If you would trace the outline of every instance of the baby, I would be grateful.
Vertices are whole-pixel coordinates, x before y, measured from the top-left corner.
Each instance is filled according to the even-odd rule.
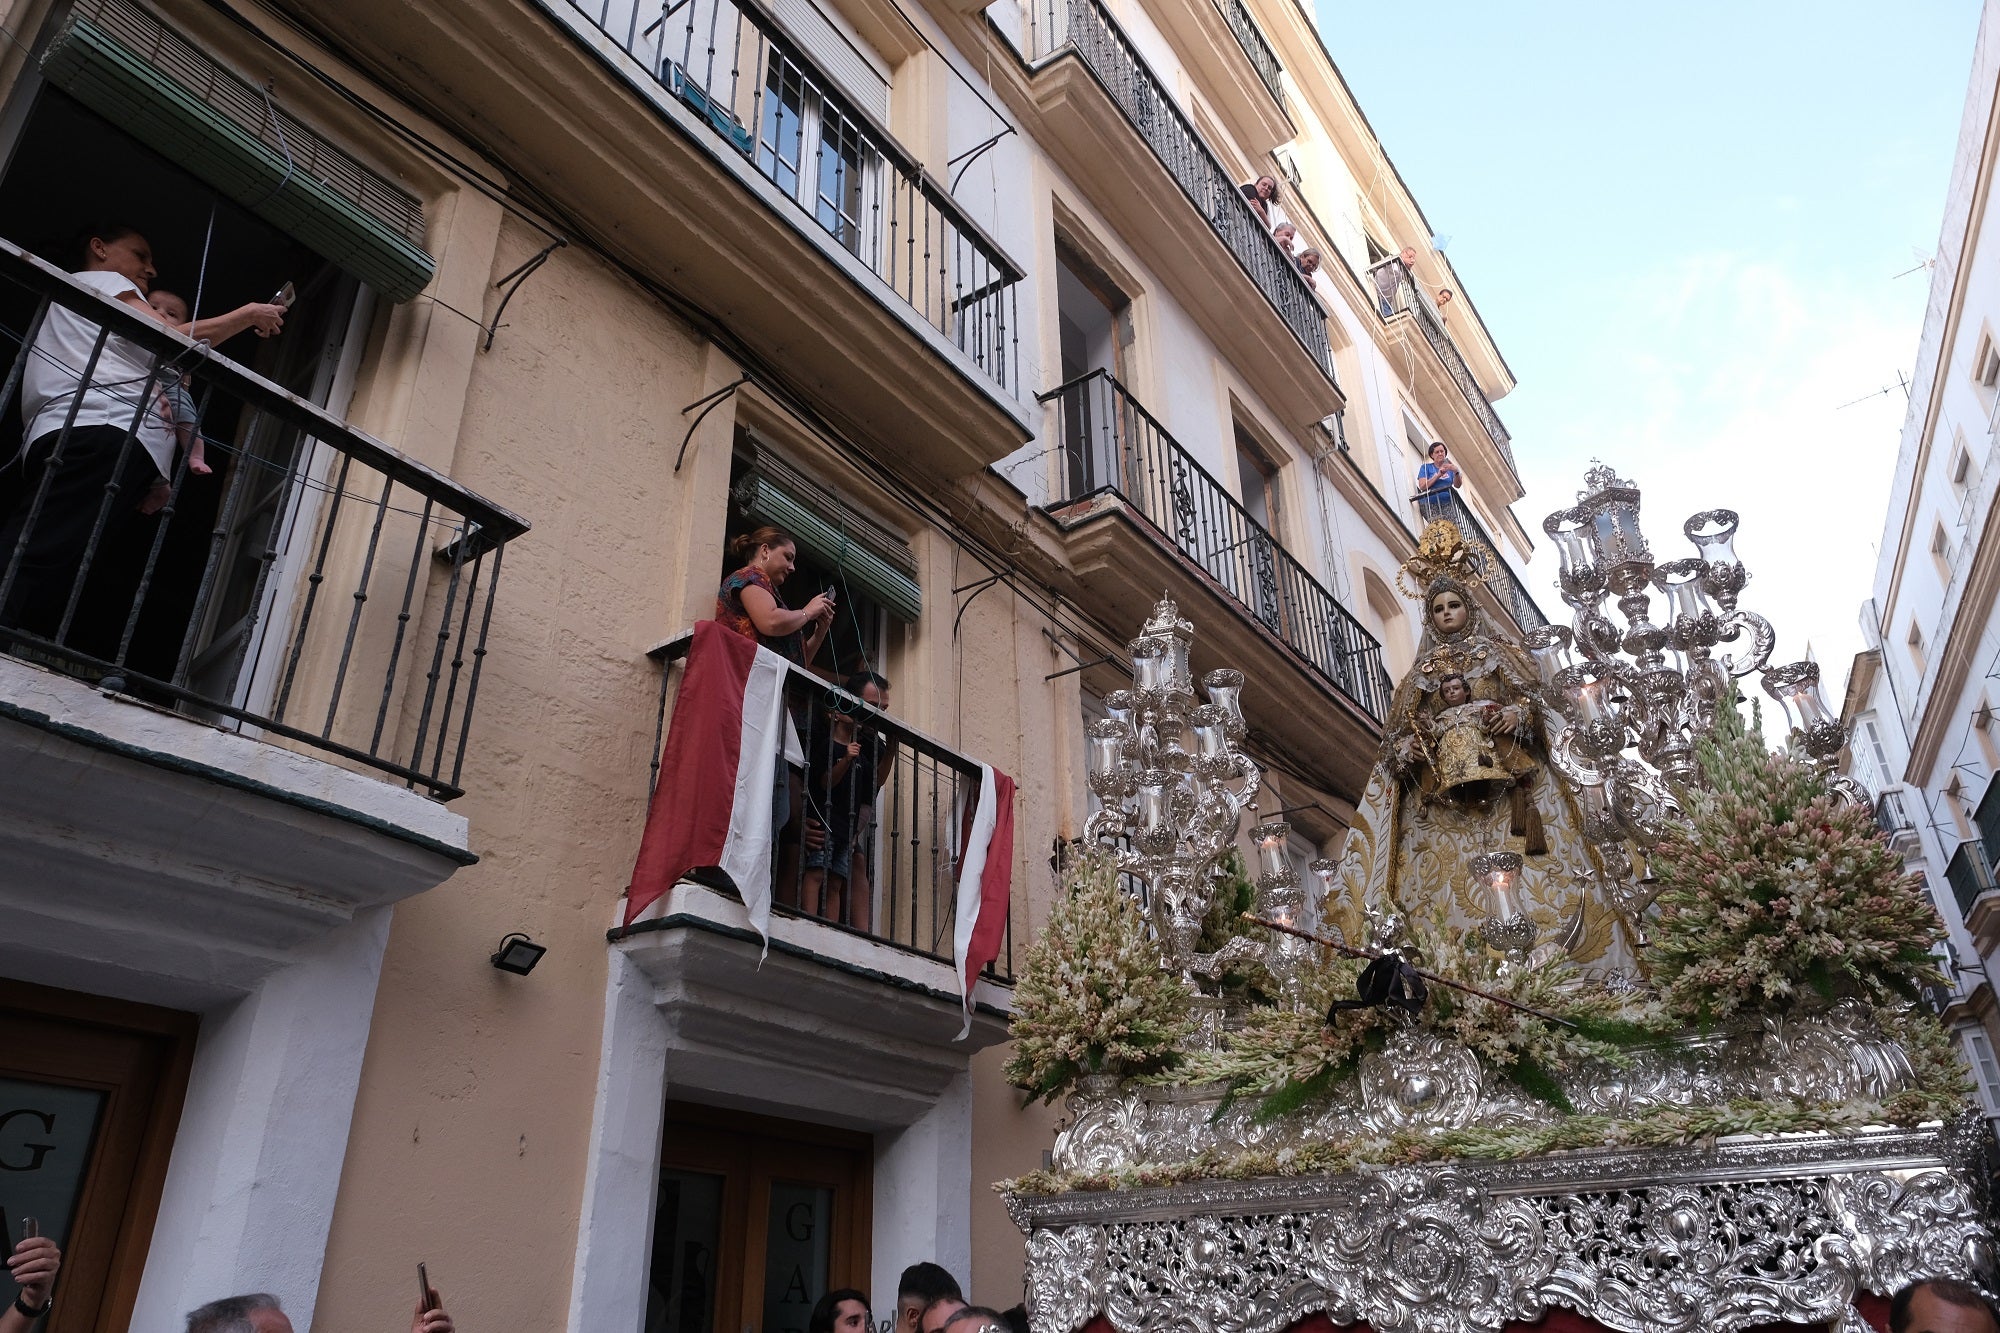
[[[190,378],[185,375],[176,380],[163,383],[161,390],[161,411],[172,424],[180,447],[186,456],[190,473],[209,476],[213,469],[205,462],[205,444],[199,429],[198,413],[190,391]],[[156,288],[149,296],[148,303],[163,322],[178,327],[190,324],[191,315],[187,302],[174,292]]]
[[[1510,776],[1497,766],[1491,736],[1486,725],[1486,715],[1496,705],[1484,700],[1472,700],[1466,678],[1454,672],[1438,681],[1441,707],[1430,724],[1435,743],[1434,762],[1440,790],[1448,790],[1471,783],[1505,780]]]

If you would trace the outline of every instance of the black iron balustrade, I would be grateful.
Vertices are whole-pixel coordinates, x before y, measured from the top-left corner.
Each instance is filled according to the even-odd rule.
[[[1379,643],[1300,563],[1109,374],[1098,369],[1040,397],[1057,404],[1061,447],[1065,460],[1065,499],[1076,500],[1100,491],[1115,491],[1267,628],[1306,660],[1328,683],[1379,722],[1390,698]]]
[[[1478,557],[1488,586],[1499,598],[1521,630],[1547,625],[1548,621],[1524,583],[1501,555],[1497,546],[1469,507],[1454,490],[1446,490],[1412,496],[1411,500],[1422,523],[1443,519],[1453,521],[1466,535],[1478,539],[1492,554],[1491,561]]]
[[[747,161],[927,322],[960,348],[1001,390],[1019,397],[1018,285],[1024,274],[935,178],[807,56],[754,0],[540,0],[545,5],[574,11],[639,64],[650,79],[694,112],[722,147]]]
[[[1947,863],[1946,876],[1952,888],[1962,918],[1968,918],[1977,899],[1998,887],[1985,845],[1980,839],[1974,838],[1961,843]]]
[[[505,547],[528,523],[278,385],[84,287],[42,260],[0,240],[0,337],[11,350],[1,403],[63,363],[39,335],[51,319],[80,326],[90,349],[67,375],[35,465],[10,467],[0,518],[0,651],[268,740],[312,749],[388,774],[443,800],[458,796]],[[186,445],[200,435],[211,474],[192,474]],[[193,418],[181,436],[171,416],[176,395]],[[147,445],[164,452],[172,476],[161,479]],[[87,460],[105,458],[101,480]]]
[[[1228,23],[1264,85],[1282,110],[1285,104],[1282,86],[1282,65],[1242,0],[1219,0]]]
[[[1401,314],[1410,314],[1493,443],[1512,466],[1511,437],[1443,323],[1440,313],[1415,281],[1400,257],[1390,257],[1370,267],[1369,275],[1381,314],[1385,320]]]
[[[1291,332],[1331,382],[1334,371],[1325,311],[1295,262],[1272,237],[1268,227],[1251,208],[1235,182],[1099,0],[1029,0],[1031,58],[1038,61],[1070,46],[1089,65],[1113,100],[1231,252]]]
[[[1878,826],[1885,836],[1893,839],[1915,833],[1915,826],[1907,811],[1900,791],[1890,790],[1882,793],[1876,798],[1875,813]]]
[[[948,964],[952,962],[960,858],[978,793],[980,765],[808,671],[788,667],[786,702],[808,761],[805,770],[793,769],[787,824],[776,833],[773,861],[773,909],[779,913],[822,921]],[[678,663],[685,657],[693,637],[684,633],[656,651],[662,672],[650,781],[656,788]],[[998,955],[981,975],[1007,985],[1013,983],[1012,913]],[[841,783],[831,782],[831,763],[850,739],[861,745],[874,776],[852,761]],[[828,865],[817,867],[807,841],[822,839]],[[843,851],[849,872],[844,888],[834,879]]]

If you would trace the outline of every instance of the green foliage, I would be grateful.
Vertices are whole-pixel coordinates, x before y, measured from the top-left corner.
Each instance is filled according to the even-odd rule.
[[[1094,848],[1076,857],[1064,870],[1064,887],[1029,955],[1015,990],[1010,1031],[1014,1047],[1004,1071],[1008,1080],[1034,1097],[1054,1101],[1085,1075],[1103,1073],[1129,1077],[1167,1070],[1178,1060],[1178,1047],[1191,1030],[1191,993],[1179,978],[1162,971],[1160,953],[1138,905],[1120,889],[1114,861]]]
[[[1741,1013],[1789,1012],[1801,1006],[1851,996],[1878,1006],[1913,1000],[1920,986],[1939,980],[1930,950],[1942,931],[1918,877],[1906,874],[1867,810],[1836,797],[1819,769],[1786,753],[1767,753],[1761,735],[1726,708],[1715,734],[1697,746],[1706,787],[1681,794],[1688,819],[1652,853],[1651,870],[1662,886],[1655,937],[1648,958],[1667,1013],[1704,1027]]]

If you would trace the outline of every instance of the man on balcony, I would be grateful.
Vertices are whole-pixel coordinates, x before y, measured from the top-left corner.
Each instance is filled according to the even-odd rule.
[[[1447,445],[1440,440],[1429,445],[1429,461],[1421,465],[1417,473],[1418,503],[1420,516],[1425,523],[1452,516],[1451,492],[1462,484],[1462,474],[1449,458]]]
[[[166,503],[177,443],[173,420],[164,403],[168,373],[157,368],[152,354],[82,314],[52,303],[27,354],[20,378],[24,444],[19,454],[20,488],[13,510],[0,523],[0,570],[15,564],[0,623],[64,643],[83,656],[107,662],[115,658],[151,542],[145,521]],[[70,276],[77,282],[149,319],[166,322],[146,301],[155,270],[150,244],[131,226],[104,224],[84,229],[79,246],[82,267]],[[261,303],[177,327],[190,337],[217,344],[248,328],[268,337],[280,329],[285,307]]]

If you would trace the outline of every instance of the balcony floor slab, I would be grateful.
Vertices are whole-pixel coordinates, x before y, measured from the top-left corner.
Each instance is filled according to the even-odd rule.
[[[465,819],[424,796],[322,760],[125,698],[15,659],[0,657],[0,803],[9,813],[0,833],[0,972],[15,978],[196,1010],[249,991],[303,945],[344,928],[359,914],[422,892],[471,862]]]
[[[1012,991],[984,980],[977,983],[971,1031],[965,1041],[954,1040],[963,1020],[950,964],[809,919],[773,915],[769,953],[764,955],[741,901],[703,886],[683,882],[651,907],[613,945],[654,982],[654,1002],[667,1020],[667,1075],[677,1094],[752,1112],[784,1115],[810,1104],[826,1122],[869,1131],[914,1123],[929,1110],[977,1051],[1005,1040]]]

